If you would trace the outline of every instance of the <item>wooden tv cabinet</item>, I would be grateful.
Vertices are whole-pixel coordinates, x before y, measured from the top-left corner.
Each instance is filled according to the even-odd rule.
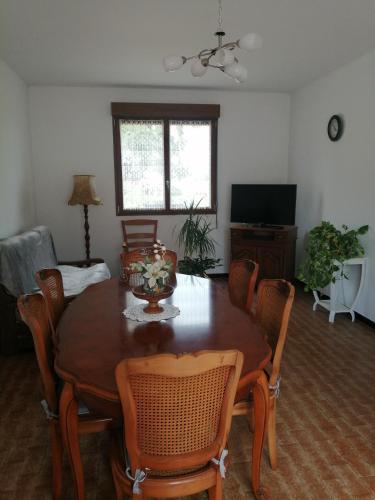
[[[264,278],[283,278],[289,281],[294,279],[295,265],[295,251],[297,235],[297,226],[282,226],[282,228],[259,227],[248,225],[238,225],[231,227],[231,260],[246,258],[256,261],[259,265],[259,270],[258,281]]]

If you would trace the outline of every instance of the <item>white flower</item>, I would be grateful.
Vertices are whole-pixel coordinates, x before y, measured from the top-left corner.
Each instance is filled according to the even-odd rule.
[[[162,257],[158,254],[156,254],[155,257],[156,260],[160,260],[161,258]]]
[[[161,250],[164,251],[166,251],[166,246],[162,245],[164,246],[161,246]]]
[[[160,245],[161,244],[161,240],[157,239],[156,242]],[[154,246],[156,246],[155,243]]]
[[[152,252],[154,252],[154,254],[158,254],[158,251],[160,251],[156,249]]]

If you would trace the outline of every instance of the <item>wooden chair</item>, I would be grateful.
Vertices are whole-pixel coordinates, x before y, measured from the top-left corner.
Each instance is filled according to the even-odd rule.
[[[140,272],[131,268],[131,264],[140,261],[144,261],[145,257],[147,256],[154,260],[155,258],[154,254],[150,251],[145,252],[138,250],[134,250],[129,252],[124,252],[120,255],[122,270],[121,274],[123,281],[127,282],[130,286],[134,286],[138,285],[143,284],[143,279]],[[171,262],[172,265],[171,274],[167,282],[174,286],[175,282],[175,275],[177,267],[177,253],[171,250],[166,250],[164,257],[165,262]]]
[[[50,319],[52,330],[55,334],[56,327],[65,308],[64,291],[62,277],[60,271],[56,269],[42,269],[35,274],[35,279],[42,292],[46,302],[48,314]]]
[[[272,350],[272,356],[270,369],[268,374],[269,384],[269,416],[267,425],[269,456],[272,469],[277,469],[276,424],[276,401],[280,394],[280,368],[283,350],[286,338],[290,314],[294,298],[295,290],[294,286],[282,279],[266,279],[261,281],[258,287],[256,304],[255,317],[263,329]],[[234,415],[248,415],[251,419],[252,411],[252,402],[251,387],[243,381],[240,381],[234,408]]]
[[[229,271],[228,286],[230,298],[233,304],[251,313],[251,311],[253,304],[254,291],[259,269],[258,263],[248,259],[244,259],[240,260],[235,260],[231,262]]]
[[[21,295],[17,302],[18,309],[22,319],[28,326],[32,334],[36,355],[41,377],[43,396],[41,404],[48,420],[51,439],[53,500],[59,499],[61,495],[62,483],[62,457],[63,449],[62,438],[60,429],[59,412],[58,379],[53,370],[53,346],[46,302],[41,294]],[[95,417],[89,413],[88,409],[81,403],[78,413],[78,434],[84,434],[100,432],[108,428],[111,423],[111,419]]]
[[[121,221],[123,233],[123,240],[124,238],[123,247],[125,252],[132,250],[151,247],[156,241],[158,220],[148,219],[135,219],[133,220],[123,220]],[[128,230],[139,226],[140,227],[145,226],[145,228],[150,230],[147,232],[133,232]]]
[[[147,497],[168,498],[194,494],[208,489],[210,500],[222,499],[222,479],[225,475],[227,437],[230,429],[234,398],[243,362],[243,355],[238,351],[228,351],[204,351],[186,355],[162,354],[143,358],[125,359],[116,367],[116,380],[120,396],[124,421],[124,442],[126,446],[125,457],[122,452],[125,448],[122,440],[114,439],[111,459],[112,471],[118,500],[129,494],[134,499],[143,499]]]

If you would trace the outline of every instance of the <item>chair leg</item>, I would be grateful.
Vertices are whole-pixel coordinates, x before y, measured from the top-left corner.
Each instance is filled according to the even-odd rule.
[[[73,476],[76,500],[84,500],[84,477],[80,451],[78,429],[78,405],[74,395],[73,387],[70,383],[65,383],[60,399],[60,421],[61,429],[64,445],[67,451],[71,467],[71,471]]]
[[[261,486],[260,479],[260,473],[262,453],[268,417],[269,405],[268,382],[263,372],[253,388],[254,410],[254,429],[252,455],[252,464],[251,468],[252,476],[252,489],[256,498],[263,498],[264,494],[264,490]]]
[[[278,466],[277,453],[276,427],[276,399],[273,395],[270,399],[269,415],[267,427],[268,437],[268,444],[270,463],[272,469],[276,470]]]
[[[248,415],[247,416],[250,432],[254,433],[254,411],[252,407]]]
[[[115,489],[116,496],[116,500],[124,500],[124,496],[125,496],[122,488],[120,482],[115,474],[113,472],[112,476]]]
[[[50,423],[51,454],[52,458],[52,471],[53,493],[53,500],[59,500],[61,496],[62,486],[62,456],[63,450],[61,436],[58,422],[55,420],[51,420]]]
[[[216,483],[213,487],[209,488],[208,493],[209,500],[222,500],[222,479],[219,472],[218,474],[217,472],[216,479]]]

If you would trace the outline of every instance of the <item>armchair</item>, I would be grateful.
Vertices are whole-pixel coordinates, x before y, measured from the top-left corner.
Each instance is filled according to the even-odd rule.
[[[35,273],[44,268],[58,268],[61,272],[64,284],[65,296],[74,297],[90,284],[101,281],[110,277],[109,269],[102,259],[97,258],[65,262],[58,262],[51,233],[46,226],[38,226],[33,229],[12,237],[0,240],[0,353],[7,355],[16,353],[19,349],[32,348],[32,339],[27,328],[21,320],[16,307],[17,297],[23,294],[28,294],[38,292],[39,288],[35,280]]]

